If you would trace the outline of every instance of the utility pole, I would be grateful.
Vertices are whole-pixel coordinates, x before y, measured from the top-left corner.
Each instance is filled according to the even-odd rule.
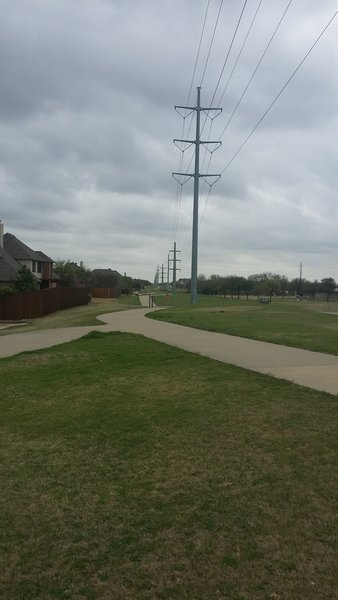
[[[169,259],[170,260],[168,261],[173,263],[173,267],[169,267],[171,268],[169,269],[173,271],[173,279],[172,290],[174,294],[176,291],[176,277],[177,271],[180,271],[181,269],[177,267],[177,262],[181,262],[181,260],[177,258],[177,253],[180,253],[181,251],[176,249],[176,242],[174,242],[174,249],[169,251],[169,254],[173,252],[173,258]]]
[[[215,178],[214,184],[220,179],[221,174],[201,174],[199,171],[199,165],[200,145],[213,144],[215,145],[214,151],[221,145],[221,141],[200,141],[200,114],[202,111],[208,113],[211,111],[218,111],[218,115],[223,110],[220,108],[202,108],[200,103],[201,87],[197,87],[197,102],[196,107],[179,106],[175,106],[175,110],[180,109],[196,111],[196,135],[195,140],[188,140],[174,139],[174,143],[184,143],[195,144],[195,164],[194,173],[174,173],[172,174],[181,185],[178,177],[186,177],[184,183],[193,177],[194,179],[193,221],[192,242],[191,278],[191,299],[190,301],[193,305],[197,300],[197,276],[198,254],[198,216],[199,194],[199,178],[201,177],[205,180],[208,178]]]
[[[303,266],[301,261],[300,263],[300,268],[299,285],[299,292],[302,293],[302,270]]]

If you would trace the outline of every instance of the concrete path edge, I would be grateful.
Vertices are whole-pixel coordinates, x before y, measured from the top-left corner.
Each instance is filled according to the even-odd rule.
[[[216,360],[290,381],[303,386],[337,395],[338,391],[338,356],[315,352],[217,333],[200,330],[148,318],[145,316],[157,308],[142,307],[138,309],[102,314],[98,318],[104,325],[81,327],[71,327],[5,335],[0,337],[0,358],[12,356],[22,352],[46,348],[74,340],[92,331],[112,332],[117,331],[139,334],[166,344]]]

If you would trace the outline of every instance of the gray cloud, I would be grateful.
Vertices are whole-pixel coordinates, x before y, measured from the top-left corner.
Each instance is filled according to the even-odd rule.
[[[178,170],[179,152],[171,141],[182,134],[182,121],[174,111],[173,104],[186,104],[206,4],[187,0],[147,0],[142,3],[123,0],[33,0],[29,3],[3,0],[0,28],[0,217],[9,231],[55,258],[82,260],[91,267],[107,266],[151,279],[158,263],[165,262],[175,236],[182,253],[182,276],[189,276],[191,234],[192,182],[185,184],[181,202],[170,172]],[[337,121],[337,18],[252,138],[211,192],[204,212],[206,194],[201,194],[201,215],[199,272],[247,274],[261,270],[279,271],[292,275],[302,259],[309,278],[329,275],[338,278],[336,263],[337,247],[335,225],[338,215],[336,198],[338,149],[336,141]],[[222,147],[213,156],[211,171],[222,171],[336,9],[333,1],[328,0],[324,6],[314,0],[300,0],[292,5],[225,135]],[[272,4],[264,2],[223,101],[223,113],[214,121],[211,135],[215,140],[221,132],[287,3],[280,0]],[[210,102],[239,13],[239,3],[232,0],[223,9],[201,90],[204,105]],[[250,0],[215,100],[220,96],[258,2]],[[194,106],[196,86],[201,79],[218,4],[212,1],[190,101]],[[187,150],[182,168],[190,170]],[[194,135],[194,123],[188,137]]]

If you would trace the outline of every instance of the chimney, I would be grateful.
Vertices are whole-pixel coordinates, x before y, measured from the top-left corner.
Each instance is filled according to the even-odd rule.
[[[0,248],[3,248],[3,242],[4,230],[4,226],[2,222],[1,221],[0,219]]]

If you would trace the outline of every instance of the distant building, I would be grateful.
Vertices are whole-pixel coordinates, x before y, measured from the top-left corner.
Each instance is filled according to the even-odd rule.
[[[55,283],[55,278],[53,278],[53,259],[40,251],[34,251],[11,233],[4,233],[4,227],[0,220],[0,286],[12,286],[17,276],[18,271],[24,266],[31,271],[36,279],[40,289],[54,287]]]
[[[177,289],[185,290],[189,290],[190,289],[190,285],[191,279],[189,278],[181,278],[177,281],[176,285]]]

